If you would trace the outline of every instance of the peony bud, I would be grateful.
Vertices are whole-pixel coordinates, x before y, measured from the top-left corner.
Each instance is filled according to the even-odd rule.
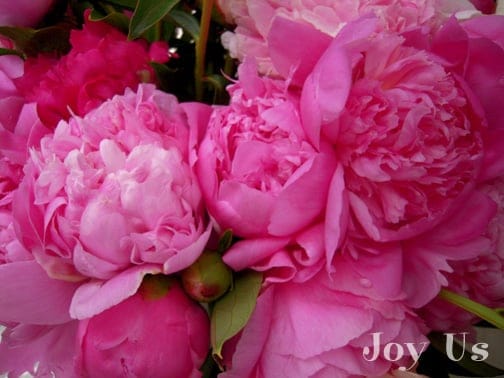
[[[223,262],[220,253],[213,251],[205,251],[196,262],[182,272],[182,280],[183,286],[187,294],[192,298],[201,302],[210,302],[215,300],[224,294],[230,286],[232,281],[232,272]]]
[[[78,343],[79,347],[76,363],[76,377],[164,377],[168,376],[176,378],[197,377],[201,376],[199,369],[206,357],[209,347],[209,319],[203,308],[187,297],[175,279],[161,276],[147,276],[138,292],[133,296],[93,317],[79,322]]]

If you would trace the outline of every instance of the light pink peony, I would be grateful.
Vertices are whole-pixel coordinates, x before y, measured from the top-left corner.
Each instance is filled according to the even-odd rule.
[[[398,32],[407,31],[418,26],[438,27],[440,23],[453,13],[457,13],[464,17],[477,13],[473,5],[468,0],[424,0],[415,2],[404,0],[385,1],[381,0],[365,1],[330,1],[324,0],[287,2],[278,0],[220,0],[219,5],[227,20],[237,25],[233,33],[225,32],[222,37],[223,44],[230,52],[231,56],[242,61],[246,55],[255,56],[259,63],[259,68],[262,73],[271,74],[277,72],[271,62],[271,55],[270,44],[266,42],[268,38],[274,18],[278,16],[304,24],[307,28],[317,30],[333,38],[349,22],[369,13],[373,13],[378,17],[382,29]]]
[[[84,307],[85,315],[74,308],[72,315],[78,317],[91,316],[136,292],[143,274],[156,272],[173,273],[186,267],[195,261],[204,248],[210,232],[203,206],[199,187],[192,171],[190,162],[197,136],[196,124],[206,125],[207,107],[199,104],[180,106],[174,96],[156,90],[153,86],[140,85],[137,93],[128,90],[123,96],[117,96],[82,118],[72,118],[68,123],[60,122],[53,135],[42,138],[40,150],[33,150],[29,161],[25,167],[25,177],[14,197],[14,212],[21,241],[32,253],[50,277],[70,281],[80,281],[90,277],[96,279],[80,287],[73,303],[79,308]],[[86,306],[90,290],[100,289],[102,280],[108,280],[135,266],[139,266],[104,288],[123,285],[123,291],[101,296],[111,300],[101,306],[96,303]]]
[[[227,370],[221,377],[330,377],[379,376],[385,374],[394,366],[381,355],[373,362],[366,361],[363,356],[364,347],[372,347],[373,332],[383,332],[381,339],[382,343],[393,342],[408,342],[420,344],[427,341],[423,334],[424,328],[418,318],[398,301],[375,300],[336,289],[329,277],[323,272],[308,281],[301,283],[277,283],[266,286],[260,295],[255,309],[249,322],[239,336],[227,345],[224,355]],[[409,368],[413,363],[404,359],[397,363]]]
[[[142,286],[139,292],[113,307],[91,318],[79,322],[78,341],[79,349],[76,360],[76,374],[80,377],[117,377],[121,376],[136,377],[161,377],[186,378],[202,376],[199,369],[206,357],[209,347],[209,321],[207,315],[201,306],[189,299],[177,283],[173,280],[166,294],[153,295]]]
[[[235,235],[244,237],[288,236],[308,226],[323,213],[332,176],[336,167],[333,152],[326,146],[316,149],[307,141],[300,122],[297,98],[289,93],[284,82],[258,78],[253,62],[247,61],[239,69],[240,80],[228,88],[231,95],[230,105],[216,108],[210,119],[207,133],[199,149],[197,168],[198,175],[209,212],[221,229],[231,228]]]
[[[61,119],[67,120],[72,115],[82,116],[116,94],[122,94],[126,88],[136,89],[140,82],[156,82],[154,70],[149,63],[153,61],[163,63],[169,59],[167,45],[163,42],[156,42],[149,46],[144,40],[129,41],[125,35],[107,23],[90,21],[86,19],[82,30],[72,30],[70,40],[72,47],[69,53],[58,60],[43,55],[28,59],[25,65],[25,75],[16,82],[21,91],[28,101],[36,102],[39,116],[45,125],[53,129]]]
[[[25,0],[13,2],[9,0],[0,0],[0,25],[3,26],[7,25],[18,26],[35,26],[50,9],[55,1],[53,0],[39,0],[35,1],[29,0]]]

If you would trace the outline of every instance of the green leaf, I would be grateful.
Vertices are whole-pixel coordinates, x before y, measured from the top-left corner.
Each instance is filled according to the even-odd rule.
[[[13,40],[17,49],[21,51],[28,56],[34,56],[42,52],[51,52],[66,53],[70,48],[69,40],[70,26],[66,24],[61,24],[39,29],[38,30],[29,28],[13,27],[6,26],[0,27],[0,34],[5,36]]]
[[[129,24],[129,18],[124,14],[120,12],[112,12],[105,15],[101,13],[94,9],[93,9],[90,15],[89,19],[92,21],[102,21],[107,23],[113,26],[126,33],[128,32]]]
[[[255,307],[257,299],[262,283],[262,274],[258,272],[250,271],[237,277],[235,281],[234,288],[223,297],[215,303],[211,316],[211,340],[214,357],[222,358],[222,348],[225,342],[240,332],[246,325]]]
[[[18,27],[2,26],[0,29],[0,34],[5,36],[11,39],[19,47],[17,48],[23,49],[25,45],[27,45],[36,32],[34,29],[28,28]]]
[[[233,239],[233,234],[231,229],[227,229],[221,236],[218,243],[218,247],[217,251],[222,254],[223,253],[228,250],[232,243]]]
[[[168,16],[187,32],[189,33],[194,40],[198,40],[200,36],[200,28],[198,20],[192,15],[186,12],[180,10],[174,9],[176,10],[171,11]]]
[[[18,51],[13,49],[1,48],[0,49],[0,56],[7,55],[15,55],[20,57],[23,58],[23,54]]]
[[[133,39],[140,37],[144,32],[161,20],[164,16],[168,14],[172,8],[181,0],[138,0],[138,2],[131,20],[128,38]]]
[[[456,364],[463,368],[469,373],[474,374],[478,377],[498,377],[504,375],[504,370],[499,369],[483,361],[475,361],[471,359],[472,354],[470,351],[466,350],[460,345],[456,343],[453,343],[453,355],[457,357],[464,355],[463,356],[460,361],[456,361]],[[441,333],[432,333],[428,335],[431,344],[435,349],[444,354],[446,347],[446,336]]]
[[[106,0],[106,2],[121,6],[127,8],[129,8],[134,9],[136,6],[138,1],[136,0]]]

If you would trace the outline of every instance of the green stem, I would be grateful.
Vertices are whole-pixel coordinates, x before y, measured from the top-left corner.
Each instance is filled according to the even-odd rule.
[[[195,41],[196,45],[195,87],[196,93],[196,99],[201,102],[203,98],[203,82],[205,70],[205,60],[207,44],[214,0],[202,0],[202,13],[200,23],[200,33],[199,38]]]
[[[467,311],[476,315],[482,319],[493,325],[498,328],[504,329],[504,317],[500,315],[497,311],[455,293],[445,289],[440,290],[439,297]]]

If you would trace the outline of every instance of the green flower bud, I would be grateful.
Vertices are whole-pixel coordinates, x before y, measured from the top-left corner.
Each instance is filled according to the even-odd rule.
[[[226,293],[232,282],[232,272],[223,262],[220,253],[213,251],[204,251],[197,261],[181,273],[182,283],[185,291],[190,297],[200,302],[210,302],[215,300]]]

